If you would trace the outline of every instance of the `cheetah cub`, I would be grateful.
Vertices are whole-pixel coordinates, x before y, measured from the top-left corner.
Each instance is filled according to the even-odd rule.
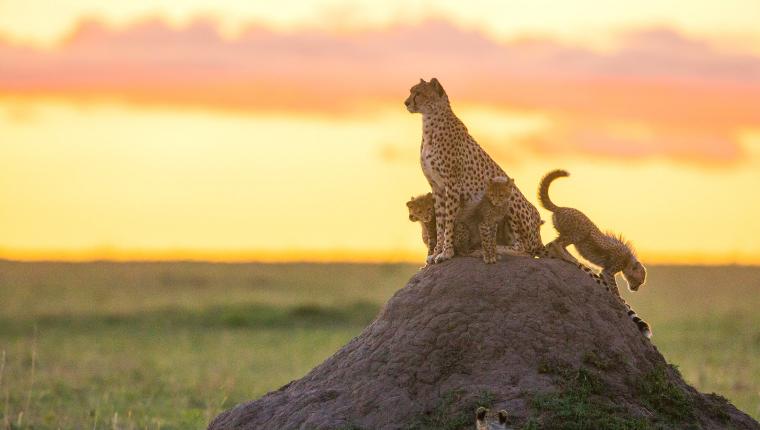
[[[579,263],[565,248],[573,243],[582,257],[602,268],[601,277],[608,283],[615,293],[619,296],[615,280],[615,273],[622,272],[631,291],[636,291],[646,282],[646,268],[639,262],[630,243],[611,233],[603,233],[587,216],[577,209],[557,206],[549,198],[548,190],[551,183],[557,178],[570,176],[565,170],[556,170],[547,174],[542,180],[539,191],[539,200],[544,207],[553,213],[553,223],[559,234],[557,238],[545,246],[550,250],[559,254],[562,258],[575,264]]]
[[[436,244],[436,224],[434,208],[434,202],[432,193],[428,193],[417,197],[413,197],[406,203],[409,213],[409,220],[413,222],[420,222],[422,234],[422,239],[428,249],[427,256],[432,255]]]
[[[476,411],[476,430],[510,430],[512,429],[507,427],[506,423],[508,415],[506,410],[501,410],[494,415],[487,409],[481,406]]]
[[[497,235],[500,225],[504,225],[505,217],[507,217],[509,212],[509,200],[514,188],[514,179],[500,176],[491,179],[487,185],[485,194],[475,209],[474,216],[478,226],[483,252],[483,259],[486,264],[494,264],[497,260],[497,254],[496,250],[497,240]]]
[[[422,234],[422,239],[427,248],[427,256],[433,255],[437,242],[437,231],[433,193],[428,193],[416,197],[412,197],[406,204],[409,212],[409,220],[413,222],[420,222]],[[454,247],[457,254],[464,254],[470,251],[472,245],[469,231],[466,225],[456,221],[454,228]]]

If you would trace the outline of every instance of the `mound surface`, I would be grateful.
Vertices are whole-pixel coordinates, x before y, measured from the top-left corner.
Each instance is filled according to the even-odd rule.
[[[577,268],[558,260],[505,257],[495,265],[485,265],[477,258],[457,258],[423,269],[392,297],[372,323],[363,332],[310,373],[257,400],[239,405],[215,417],[208,429],[448,429],[473,428],[474,409],[480,405],[509,410],[511,425],[516,428],[579,429],[646,429],[651,428],[760,429],[760,425],[717,395],[703,395],[687,385],[627,316],[624,307]]]

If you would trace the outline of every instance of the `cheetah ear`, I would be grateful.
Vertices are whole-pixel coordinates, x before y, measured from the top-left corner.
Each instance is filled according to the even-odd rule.
[[[483,421],[485,418],[488,411],[489,410],[482,406],[476,409],[476,417],[477,421]]]
[[[439,96],[443,96],[446,94],[442,86],[438,80],[435,77],[431,79],[430,83],[433,87],[436,92]]]
[[[420,83],[426,83],[423,78],[420,78]]]
[[[507,411],[505,410],[500,410],[498,413],[498,419],[500,424],[505,424],[507,420]]]

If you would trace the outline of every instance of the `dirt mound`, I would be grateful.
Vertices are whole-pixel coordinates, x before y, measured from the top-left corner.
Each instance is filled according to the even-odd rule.
[[[447,429],[474,428],[474,409],[480,405],[509,410],[511,423],[515,428],[580,429],[645,429],[649,428],[760,429],[760,425],[717,395],[703,395],[687,385],[627,316],[624,307],[572,265],[556,260],[506,257],[493,266],[474,258],[458,258],[423,269],[392,297],[375,320],[361,334],[300,380],[294,381],[260,399],[236,406],[215,418],[208,429]]]

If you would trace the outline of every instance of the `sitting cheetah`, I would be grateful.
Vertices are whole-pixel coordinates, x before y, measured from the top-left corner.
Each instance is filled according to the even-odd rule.
[[[427,193],[410,199],[406,204],[409,212],[409,221],[419,222],[421,226],[422,239],[428,250],[428,256],[432,254],[437,240],[434,207],[432,193]],[[454,244],[455,254],[477,257],[482,257],[482,251],[474,248],[480,246],[479,229],[480,219],[476,218],[480,211],[476,209],[473,219],[461,220],[456,220],[454,226],[455,230]],[[498,253],[514,254],[505,244],[511,243],[511,235],[508,229],[501,228],[497,225],[491,229],[490,233],[495,235],[493,239],[495,242],[493,248],[494,254],[498,248]],[[478,207],[483,206],[484,202],[481,200]],[[500,198],[495,195],[491,195],[495,200]],[[502,198],[507,200],[508,194]],[[500,203],[501,207],[505,207],[503,203]],[[499,219],[492,222],[497,223]]]
[[[553,213],[552,220],[560,235],[546,246],[545,254],[552,253],[577,266],[590,275],[600,284],[619,298],[626,307],[628,315],[637,325],[642,333],[649,338],[652,334],[650,326],[635,313],[620,295],[615,278],[615,273],[622,272],[631,291],[636,291],[645,283],[646,271],[644,267],[638,260],[630,243],[615,235],[602,233],[598,228],[587,216],[577,209],[557,206],[549,198],[548,190],[552,180],[570,175],[564,170],[556,170],[547,174],[542,180],[539,190],[539,199],[544,207]],[[602,268],[601,275],[597,275],[589,268],[577,261],[565,248],[573,243],[581,256]]]
[[[429,262],[438,263],[454,256],[454,231],[455,219],[467,219],[484,194],[489,180],[494,177],[508,177],[492,158],[479,146],[469,133],[466,127],[452,111],[447,94],[437,79],[433,78],[429,83],[422,80],[410,89],[410,95],[404,103],[410,113],[421,113],[423,118],[423,133],[420,154],[423,173],[431,186],[435,205],[437,239],[433,254],[428,257]],[[532,255],[543,249],[539,229],[541,221],[537,210],[515,186],[508,202],[508,216],[504,226],[510,229],[513,236],[513,249]]]
[[[436,221],[434,207],[434,202],[432,193],[428,193],[417,197],[413,197],[406,203],[409,213],[409,217],[410,221],[421,223],[422,239],[428,249],[428,256],[433,254],[437,242],[436,225]],[[469,229],[464,223],[457,221],[455,224],[454,248],[458,256],[469,253],[473,245]]]
[[[486,264],[491,264],[496,262],[497,258],[496,248],[497,242],[497,236],[499,225],[503,224],[508,212],[508,203],[514,187],[514,179],[503,177],[497,177],[491,179],[488,183],[485,194],[475,209],[473,217],[478,226],[483,250],[483,259]]]
[[[501,410],[494,415],[486,408],[481,406],[476,411],[476,430],[512,430],[506,426],[508,415],[506,410]]]

